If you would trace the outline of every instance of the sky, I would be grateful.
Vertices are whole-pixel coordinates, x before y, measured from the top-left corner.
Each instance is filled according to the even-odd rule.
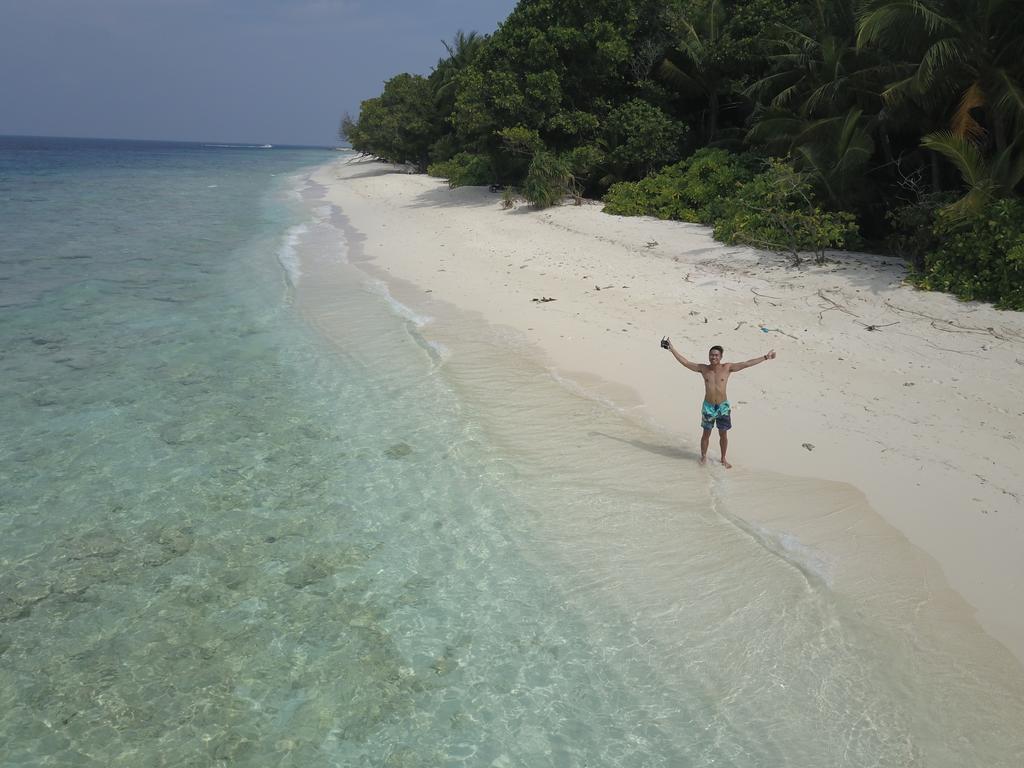
[[[31,135],[317,145],[335,145],[342,112],[357,115],[360,101],[379,95],[385,80],[403,71],[427,75],[445,53],[442,40],[452,40],[458,30],[492,33],[514,8],[515,0],[195,0],[0,0],[0,135]]]

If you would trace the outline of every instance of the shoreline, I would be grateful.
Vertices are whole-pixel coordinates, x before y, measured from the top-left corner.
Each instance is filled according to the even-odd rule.
[[[746,359],[776,348],[779,358],[732,377],[730,393],[736,421],[728,455],[738,469],[708,468],[730,485],[743,486],[746,470],[849,483],[884,521],[937,562],[950,586],[969,603],[982,627],[1024,663],[1024,619],[1015,595],[1023,587],[1024,483],[1010,468],[1024,465],[1024,452],[1014,438],[1024,425],[1017,369],[1024,359],[1024,316],[902,286],[902,268],[891,258],[849,254],[823,267],[790,268],[780,257],[714,243],[706,228],[691,224],[603,215],[598,203],[536,211],[525,205],[503,211],[496,196],[478,188],[449,190],[442,180],[405,174],[381,163],[334,161],[311,175],[361,235],[366,270],[384,278],[417,313],[429,302],[444,302],[506,332],[508,344],[539,354],[556,380],[612,407],[685,449],[696,450],[701,381],[655,345],[666,333],[688,358],[701,361],[710,344],[724,344],[727,359]],[[881,553],[859,530],[836,545],[865,560]]]

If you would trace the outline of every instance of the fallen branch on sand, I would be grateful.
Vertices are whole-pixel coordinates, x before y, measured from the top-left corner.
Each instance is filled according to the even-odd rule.
[[[935,317],[922,312],[897,306],[886,300],[884,304],[894,311],[917,316],[929,320],[931,327],[937,330],[953,333],[973,333],[983,335],[989,335],[1001,341],[1018,340],[1023,338],[1018,334],[1002,335],[992,327],[978,327],[964,326],[953,321]]]
[[[819,314],[819,322],[823,321],[823,315],[825,311],[838,310],[854,317],[859,317],[855,313],[851,311],[844,306],[833,300],[824,294],[824,289],[817,291],[817,295],[831,306],[824,308]]]
[[[556,301],[557,299],[549,297],[542,296],[541,298],[532,298],[532,302],[544,303]]]

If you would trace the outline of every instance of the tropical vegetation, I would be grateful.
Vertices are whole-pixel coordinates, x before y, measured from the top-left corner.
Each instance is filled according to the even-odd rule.
[[[380,96],[363,102],[357,118],[343,118],[342,133],[356,150],[445,178],[453,185],[489,184],[513,190],[538,207],[554,204],[567,195],[603,197],[609,214],[654,216],[708,224],[719,239],[823,259],[829,249],[869,246],[906,257],[920,286],[1024,310],[1024,0],[522,0],[492,35],[457,33],[429,75],[400,74],[387,81]]]

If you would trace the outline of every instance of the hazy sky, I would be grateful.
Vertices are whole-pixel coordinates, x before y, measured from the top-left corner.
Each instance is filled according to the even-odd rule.
[[[233,141],[262,143],[333,144],[342,111],[357,113],[360,100],[379,95],[384,80],[400,72],[427,74],[445,52],[441,40],[451,40],[457,30],[490,33],[511,12],[516,0],[201,0],[0,0],[0,134]]]

